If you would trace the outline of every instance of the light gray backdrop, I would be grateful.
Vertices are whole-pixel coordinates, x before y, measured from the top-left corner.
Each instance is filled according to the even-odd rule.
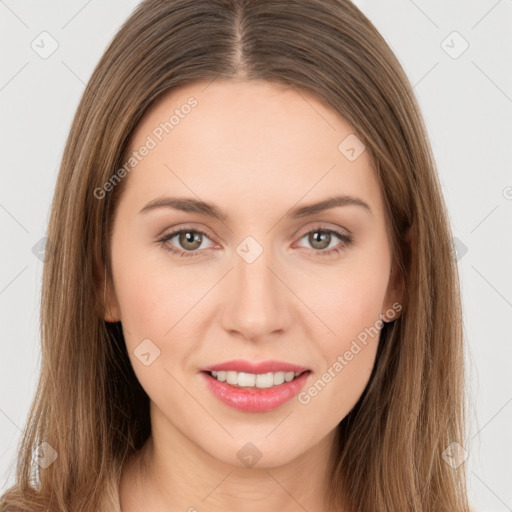
[[[471,424],[467,442],[470,497],[477,511],[512,511],[512,348],[509,324],[512,317],[512,148],[512,0],[453,1],[441,0],[363,0],[355,2],[386,38],[408,74],[427,123],[454,232],[463,292],[469,377]],[[0,493],[12,480],[17,445],[35,389],[40,362],[39,329],[40,284],[42,267],[40,240],[45,234],[58,168],[67,134],[83,88],[110,39],[137,4],[138,0],[0,0],[0,170],[1,174],[0,203],[1,247],[0,284],[1,339],[0,376]]]

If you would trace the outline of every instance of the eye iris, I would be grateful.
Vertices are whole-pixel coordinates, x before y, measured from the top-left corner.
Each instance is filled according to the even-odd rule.
[[[196,232],[182,231],[179,236],[179,242],[182,247],[186,249],[192,250],[197,249],[201,245],[202,239],[202,235]],[[187,246],[188,242],[192,244],[192,246]]]
[[[318,249],[324,249],[329,246],[331,234],[323,231],[314,231],[316,232],[312,232],[309,236],[309,241],[314,248]],[[320,248],[316,245],[319,240],[320,244]],[[323,243],[327,240],[327,244]]]

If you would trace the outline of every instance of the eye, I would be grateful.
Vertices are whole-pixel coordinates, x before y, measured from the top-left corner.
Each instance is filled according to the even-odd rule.
[[[204,232],[196,229],[188,228],[183,228],[174,231],[164,236],[159,242],[165,250],[183,257],[190,257],[202,255],[200,249],[207,249],[202,246],[204,241],[209,239],[208,235]],[[352,238],[348,235],[336,230],[322,226],[318,226],[313,229],[305,233],[300,239],[307,237],[307,241],[311,244],[313,252],[322,256],[326,256],[339,253],[352,243]],[[337,244],[332,245],[332,241],[336,242],[336,238],[339,240]],[[176,242],[171,241],[176,238]]]
[[[315,252],[322,256],[326,256],[339,253],[342,251],[352,243],[352,238],[348,235],[336,230],[322,226],[318,226],[303,235],[301,239],[307,237],[307,241],[312,247]],[[336,238],[342,242],[332,244],[332,242],[336,242]]]
[[[201,255],[199,251],[197,251],[201,246],[205,238],[208,239],[208,235],[202,231],[196,229],[186,228],[182,228],[182,229],[171,232],[159,241],[165,250],[185,257]],[[172,244],[171,242],[173,238],[177,238],[176,244]],[[178,247],[181,247],[185,250],[182,250]]]

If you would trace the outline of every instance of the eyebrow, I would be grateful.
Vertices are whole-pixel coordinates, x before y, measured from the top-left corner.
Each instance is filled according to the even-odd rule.
[[[211,203],[191,198],[184,198],[162,197],[151,201],[144,206],[139,213],[146,213],[161,208],[169,208],[187,212],[197,213],[217,219],[224,222],[228,220],[228,216],[217,207]],[[319,213],[335,207],[348,206],[360,206],[372,215],[371,207],[365,202],[357,197],[346,195],[332,196],[319,202],[298,207],[289,211],[286,216],[293,218],[301,218]]]

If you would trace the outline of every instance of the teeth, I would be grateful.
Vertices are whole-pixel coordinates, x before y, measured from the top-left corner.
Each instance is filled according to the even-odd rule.
[[[226,382],[231,385],[241,387],[246,387],[267,388],[289,382],[301,374],[297,372],[271,372],[263,374],[254,374],[232,371],[212,371],[211,375],[218,380],[222,382]]]

